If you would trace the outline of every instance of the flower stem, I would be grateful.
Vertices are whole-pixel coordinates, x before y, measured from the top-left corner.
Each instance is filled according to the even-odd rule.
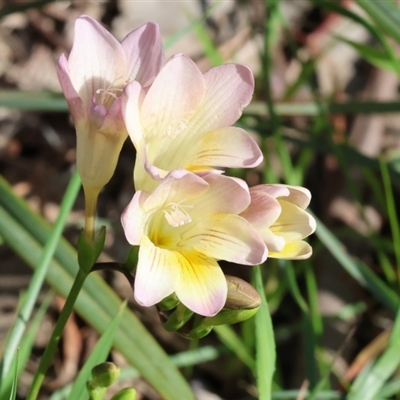
[[[79,269],[76,277],[65,303],[48,344],[44,352],[39,365],[38,370],[35,375],[33,382],[27,397],[27,400],[36,400],[42,383],[49,366],[51,362],[65,326],[71,313],[72,313],[74,305],[82,287],[89,273]]]
[[[92,188],[84,188],[85,194],[85,226],[84,228],[87,238],[93,240],[95,235],[95,222],[97,203],[98,198],[99,194],[99,190]]]

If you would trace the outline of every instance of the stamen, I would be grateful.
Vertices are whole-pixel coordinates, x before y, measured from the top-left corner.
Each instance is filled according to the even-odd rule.
[[[185,119],[174,124],[168,125],[165,134],[165,136],[172,139],[179,135],[183,130],[187,128],[188,123]]]
[[[120,77],[116,79],[105,89],[101,88],[96,90],[96,94],[98,95],[96,99],[96,104],[101,104],[105,106],[109,105],[111,104],[107,104],[110,102],[110,98],[117,99],[123,90],[123,88],[113,87],[118,80],[122,78]]]
[[[169,203],[166,207],[167,209],[163,211],[165,218],[169,224],[173,227],[181,226],[191,222],[193,220],[189,214],[184,208],[193,208],[193,205],[182,205],[182,203],[187,200],[185,198],[178,203]]]

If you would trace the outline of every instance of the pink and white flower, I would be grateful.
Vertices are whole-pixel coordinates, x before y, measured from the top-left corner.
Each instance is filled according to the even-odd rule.
[[[249,221],[257,230],[263,239],[268,249],[268,257],[272,258],[293,259],[305,259],[310,257],[312,253],[312,248],[304,239],[315,231],[316,227],[315,219],[311,215],[305,211],[311,200],[311,194],[307,189],[302,187],[276,184],[272,185],[265,184],[255,186],[250,188],[251,200],[251,204],[241,215]]]
[[[126,90],[124,117],[128,132],[138,153],[134,178],[137,189],[152,190],[159,182],[151,182],[149,176],[155,180],[162,180],[171,170],[184,169],[197,173],[208,171],[214,168],[239,167],[254,167],[262,161],[262,154],[258,146],[249,133],[240,128],[231,126],[240,118],[243,109],[251,100],[254,88],[254,79],[251,71],[246,65],[228,64],[213,68],[203,75],[194,62],[188,57],[182,54],[178,54],[171,58],[157,76],[146,94],[140,84],[136,82],[129,84]]]
[[[123,143],[128,136],[122,116],[121,103],[121,94],[127,84],[136,80],[144,87],[150,85],[163,64],[164,60],[161,38],[157,24],[148,23],[131,32],[120,42],[99,23],[88,16],[83,15],[76,20],[74,44],[67,60],[64,54],[59,58],[57,69],[59,80],[69,106],[77,134],[77,166],[85,189],[92,188],[98,191],[108,182],[114,172],[118,157]]]
[[[223,308],[227,297],[227,282],[217,260],[224,260],[247,265],[261,264],[266,258],[266,247],[261,237],[249,222],[239,215],[250,205],[250,195],[247,186],[243,181],[211,173],[201,177],[185,170],[175,170],[162,180],[152,193],[138,190],[122,216],[122,223],[128,242],[132,245],[140,245],[134,292],[136,300],[143,306],[152,306],[174,292],[185,306],[202,316],[213,316]]]

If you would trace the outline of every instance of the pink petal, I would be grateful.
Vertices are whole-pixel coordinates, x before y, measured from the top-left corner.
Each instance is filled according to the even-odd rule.
[[[254,190],[258,190],[269,194],[275,198],[284,197],[286,201],[287,201],[296,205],[302,209],[306,209],[309,204],[311,199],[311,194],[309,190],[303,187],[280,184],[266,184],[264,185],[258,185],[254,187]]]
[[[231,214],[238,214],[245,210],[250,205],[250,196],[248,187],[244,181],[223,175],[213,173],[203,174],[202,178],[210,185],[208,191],[201,197],[195,198],[192,203],[195,207],[196,213],[201,218],[205,215],[211,215],[220,213]]]
[[[158,25],[154,23],[150,22],[143,25],[126,36],[121,43],[126,53],[128,65],[127,76],[132,80],[137,80],[145,87],[151,84],[164,63],[164,58],[162,41]]]
[[[276,199],[276,198],[283,197],[287,197],[290,195],[290,191],[287,185],[269,184],[263,184],[261,185],[257,185],[252,187],[251,190],[252,193],[258,192],[265,193]]]
[[[66,98],[68,105],[70,109],[71,115],[74,122],[76,125],[79,121],[83,121],[87,119],[87,112],[83,105],[83,103],[72,83],[69,75],[68,66],[68,61],[63,53],[59,58],[57,65],[57,73],[60,84],[63,92]]]
[[[226,301],[227,295],[227,283],[224,274],[216,261],[193,251],[191,252],[183,253],[180,259],[180,277],[176,289],[176,293],[181,302],[187,307],[196,313],[205,316],[212,316],[218,313],[223,307]]]
[[[205,93],[205,85],[203,76],[194,62],[188,57],[182,54],[178,54],[170,59],[157,76],[144,99],[141,116],[144,129],[149,130],[148,135],[152,135],[156,137],[173,137],[181,131],[182,120],[188,118],[202,101]],[[165,151],[165,147],[161,150]]]
[[[113,103],[110,108],[106,113],[98,133],[104,134],[110,136],[114,136],[115,138],[124,142],[128,135],[123,118],[122,111],[122,98],[117,98]]]
[[[123,116],[128,133],[136,149],[138,150],[139,145],[143,138],[143,134],[144,134],[140,118],[140,108],[144,98],[144,92],[141,86],[138,82],[134,81],[126,86],[122,96],[122,110]]]
[[[245,218],[258,230],[262,230],[271,226],[278,218],[281,213],[282,209],[278,201],[274,198],[268,194],[260,190],[257,190],[257,187],[250,188],[251,202],[250,206],[243,212],[240,214]]]
[[[180,260],[179,253],[156,247],[146,235],[141,239],[137,270],[135,278],[134,293],[136,301],[141,305],[146,306],[151,306],[159,302],[174,292],[180,275],[179,260]]]
[[[110,85],[114,85],[117,80],[123,82],[126,77],[126,57],[121,45],[100,23],[88,16],[84,15],[76,19],[75,26],[75,34],[74,43],[68,60],[69,74],[73,85],[80,96],[86,108],[90,107],[92,97],[98,89],[102,89],[106,90]]]
[[[189,201],[202,195],[209,187],[208,183],[200,177],[185,170],[174,170],[162,181],[148,198],[144,204],[146,211],[161,207],[165,204],[172,203],[180,203],[184,199]]]
[[[182,233],[182,238],[185,244],[185,248],[192,248],[201,253],[218,260],[225,260],[240,264],[251,265],[259,264],[265,261],[267,256],[267,249],[262,239],[247,220],[237,215],[225,214],[218,214],[207,218],[187,232]]]
[[[254,78],[250,69],[246,66],[235,64],[227,64],[209,70],[204,76],[206,84],[206,93],[201,111],[197,117],[202,123],[203,127],[203,131],[209,131],[224,127],[230,126],[238,120],[242,113],[243,108],[250,103],[254,89]]]
[[[140,243],[143,233],[145,218],[143,207],[146,200],[149,196],[149,194],[143,191],[136,192],[131,201],[128,205],[123,212],[121,216],[121,222],[128,242],[132,245],[137,245]]]
[[[230,168],[248,168],[257,166],[262,161],[263,157],[262,153],[258,145],[248,132],[240,128],[234,127],[227,127],[210,132],[194,143],[188,154],[187,148],[178,149],[175,157],[182,159],[185,163],[184,168],[189,169],[199,166],[208,166]]]

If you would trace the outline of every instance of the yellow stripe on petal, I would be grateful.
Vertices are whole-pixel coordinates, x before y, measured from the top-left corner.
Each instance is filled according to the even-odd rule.
[[[179,271],[180,277],[176,289],[176,293],[180,301],[187,307],[196,313],[205,316],[213,316],[219,312],[223,307],[226,301],[227,295],[227,283],[221,268],[215,260],[207,257],[195,251],[189,251],[179,254]]]

